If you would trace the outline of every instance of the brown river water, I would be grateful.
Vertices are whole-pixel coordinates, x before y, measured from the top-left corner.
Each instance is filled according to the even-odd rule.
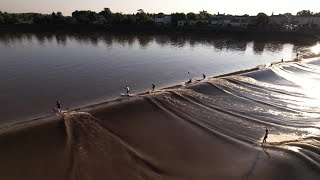
[[[319,45],[311,47],[300,46],[288,43],[272,42],[238,41],[227,39],[201,39],[161,36],[79,35],[56,35],[9,34],[0,36],[0,93],[1,106],[0,151],[0,179],[120,179],[299,179],[320,179],[320,61],[316,58],[303,60],[298,62],[270,63],[295,59],[296,54],[320,53]],[[50,112],[57,98],[61,100],[65,108],[88,107],[72,110],[62,115],[56,115]],[[133,95],[110,102],[105,101],[119,98],[119,93],[124,92],[124,85],[130,85]],[[216,78],[211,76],[257,67],[258,70]],[[136,94],[150,90],[152,82],[158,86],[154,92],[137,95]],[[266,127],[270,131],[265,145],[261,144]],[[192,83],[183,83],[190,78],[194,78]],[[32,117],[48,116],[32,120]],[[205,79],[201,77],[203,73],[207,75]],[[159,89],[168,86],[172,88]]]

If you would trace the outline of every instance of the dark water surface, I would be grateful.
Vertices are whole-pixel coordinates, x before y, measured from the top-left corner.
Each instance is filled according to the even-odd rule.
[[[190,78],[200,78],[204,72],[207,76],[212,76],[255,67],[259,65],[282,60],[292,60],[299,51],[306,47],[285,43],[277,42],[237,41],[229,39],[185,38],[180,37],[158,36],[110,35],[100,35],[94,34],[90,35],[42,34],[0,34],[0,99],[1,105],[0,112],[1,116],[0,125],[8,124],[50,114],[56,100],[61,100],[64,107],[74,108],[118,98],[120,93],[124,92],[125,85],[131,86],[131,93],[137,93],[149,90],[153,82],[159,88],[178,84]],[[191,77],[186,73],[191,71]]]

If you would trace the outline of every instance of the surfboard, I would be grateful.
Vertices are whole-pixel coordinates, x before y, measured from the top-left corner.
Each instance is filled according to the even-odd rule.
[[[127,94],[121,93],[119,94],[123,97],[129,97],[133,95],[131,94]]]

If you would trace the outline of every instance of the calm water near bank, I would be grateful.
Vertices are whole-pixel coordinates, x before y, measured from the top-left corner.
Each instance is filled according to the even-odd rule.
[[[0,99],[1,105],[0,112],[1,116],[0,125],[9,124],[22,121],[41,116],[49,115],[57,99],[61,101],[64,107],[75,108],[118,98],[120,93],[124,92],[125,85],[130,86],[132,94],[150,90],[152,82],[159,88],[178,84],[190,78],[200,78],[204,72],[208,77],[255,67],[262,64],[283,60],[292,60],[297,53],[309,48],[288,43],[278,42],[237,41],[229,39],[215,39],[160,36],[109,35],[85,34],[70,35],[62,34],[0,34]],[[190,71],[191,77],[186,73]]]

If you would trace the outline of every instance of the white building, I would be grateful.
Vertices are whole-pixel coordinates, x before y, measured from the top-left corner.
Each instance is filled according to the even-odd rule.
[[[172,22],[172,17],[169,15],[165,15],[163,16],[159,16],[155,17],[155,24],[160,25],[170,25]]]

